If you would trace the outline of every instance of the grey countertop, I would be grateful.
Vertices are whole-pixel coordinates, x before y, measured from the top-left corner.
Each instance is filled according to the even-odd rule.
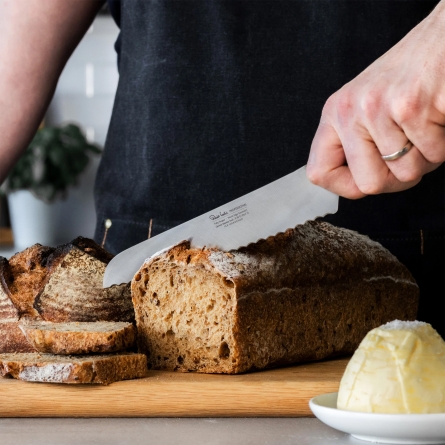
[[[177,418],[116,418],[98,419],[48,418],[42,419],[28,418],[16,419],[0,419],[0,445],[72,445],[76,444],[99,445],[122,445],[126,444],[137,445],[196,445],[200,444],[213,445],[292,445],[367,444],[344,433],[335,430],[325,425],[317,419],[311,418],[195,418],[191,419]]]

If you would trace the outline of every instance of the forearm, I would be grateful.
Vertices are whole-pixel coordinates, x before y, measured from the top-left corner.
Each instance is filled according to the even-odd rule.
[[[87,30],[104,1],[98,0],[0,0],[0,27],[2,34],[0,41],[0,182],[4,180],[7,174],[31,140],[41,121],[54,92],[58,78],[67,60]]]

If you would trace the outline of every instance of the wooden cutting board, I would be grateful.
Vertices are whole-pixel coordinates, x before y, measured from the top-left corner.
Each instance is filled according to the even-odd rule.
[[[317,395],[337,391],[348,359],[340,359],[313,363],[278,369],[238,375],[208,375],[204,374],[149,371],[146,378],[128,381],[116,382],[108,386],[94,385],[78,385],[30,383],[7,378],[0,378],[0,417],[290,417],[313,416],[307,404],[311,398]]]

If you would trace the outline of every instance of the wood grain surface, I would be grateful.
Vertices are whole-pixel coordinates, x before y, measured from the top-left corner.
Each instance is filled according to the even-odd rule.
[[[338,359],[239,375],[216,375],[154,371],[149,371],[146,378],[128,381],[116,382],[108,386],[30,383],[7,378],[0,378],[0,417],[296,417],[313,416],[307,404],[311,398],[317,395],[337,391],[348,359]]]
[[[0,246],[8,246],[8,247],[13,245],[13,237],[12,230],[9,228],[0,227]]]

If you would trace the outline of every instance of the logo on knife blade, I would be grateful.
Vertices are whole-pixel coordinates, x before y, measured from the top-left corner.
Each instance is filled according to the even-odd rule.
[[[225,216],[228,215],[228,212],[220,212],[220,214],[218,215],[211,215],[208,217],[212,220],[215,220]]]
[[[216,228],[223,227],[227,227],[232,225],[243,220],[249,213],[247,210],[247,204],[242,204],[228,211],[220,211],[219,214],[215,214],[209,215],[209,219],[213,221]]]

